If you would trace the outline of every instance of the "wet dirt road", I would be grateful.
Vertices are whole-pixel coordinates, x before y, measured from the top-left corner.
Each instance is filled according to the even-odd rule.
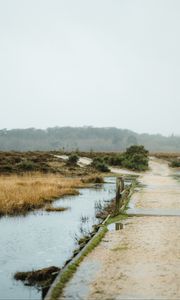
[[[139,180],[144,186],[132,196],[132,201],[134,208],[150,210],[158,208],[160,213],[162,208],[162,215],[158,214],[149,216],[133,216],[125,220],[123,229],[118,231],[112,230],[108,232],[103,240],[97,248],[89,255],[85,259],[72,279],[66,287],[63,294],[60,299],[89,299],[87,300],[113,299],[180,299],[180,216],[169,216],[163,215],[163,211],[174,210],[180,211],[180,184],[172,176],[172,172],[169,168],[167,163],[163,161],[155,159],[151,159],[150,164],[150,171],[141,176]]]

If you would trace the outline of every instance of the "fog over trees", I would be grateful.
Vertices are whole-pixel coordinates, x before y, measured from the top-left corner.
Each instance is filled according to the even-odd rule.
[[[166,137],[159,134],[155,135],[145,134],[138,134],[132,131],[124,129],[110,128],[80,127],[53,127],[45,130],[32,128],[24,129],[14,129],[10,130],[4,129],[0,130],[0,151],[7,151],[11,150],[20,151],[43,150],[78,150],[87,151],[91,150],[98,151],[121,151],[134,144],[142,144],[150,151],[180,151],[180,137],[174,136]]]

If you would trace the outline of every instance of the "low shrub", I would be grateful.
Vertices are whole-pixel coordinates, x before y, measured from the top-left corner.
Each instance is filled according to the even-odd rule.
[[[8,164],[4,164],[6,165],[0,165],[0,173],[11,173],[13,169],[12,165]]]
[[[135,145],[128,148],[124,154],[124,158],[122,162],[122,166],[129,169],[140,171],[144,171],[148,169],[148,151],[143,147],[145,146],[139,146]]]
[[[34,161],[29,160],[25,160],[23,161],[18,164],[18,168],[23,171],[35,171],[37,170],[37,166],[36,163],[32,162]]]
[[[116,166],[139,171],[144,171],[148,169],[148,156],[149,152],[141,145],[135,145],[128,148],[127,148],[126,152],[112,155],[108,156],[104,156],[104,161],[108,164],[112,166]]]
[[[170,165],[172,168],[180,167],[180,160],[173,160]]]
[[[97,157],[93,159],[92,165],[97,171],[104,172],[108,172],[110,171],[108,167],[103,158]]]
[[[76,165],[77,163],[79,158],[77,154],[71,154],[68,159],[67,164],[70,165]]]
[[[131,157],[135,154],[140,154],[145,157],[148,157],[149,154],[148,149],[147,151],[143,145],[133,145],[126,149],[126,153],[125,151],[126,156],[130,156]]]
[[[112,166],[122,166],[123,158],[123,154],[114,154],[116,155],[106,156],[104,157],[104,161],[108,164]]]

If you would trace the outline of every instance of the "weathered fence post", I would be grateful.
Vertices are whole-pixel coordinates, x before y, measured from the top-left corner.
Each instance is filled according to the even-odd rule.
[[[116,203],[115,207],[116,213],[119,213],[120,212],[121,202],[121,193],[124,189],[124,181],[122,177],[117,177],[116,180]]]
[[[123,229],[123,224],[121,223],[117,223],[119,222],[115,223],[115,230],[119,230]]]

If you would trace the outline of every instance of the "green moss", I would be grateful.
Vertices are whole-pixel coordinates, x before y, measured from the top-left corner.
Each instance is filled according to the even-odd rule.
[[[126,219],[127,217],[128,219],[128,215],[124,214],[119,214],[121,215],[118,215],[114,217],[110,217],[107,222],[106,225],[110,225],[110,224],[118,222]]]
[[[105,235],[105,234],[107,231],[107,227],[105,226],[99,234],[94,238],[90,244],[78,259],[67,268],[67,269],[62,275],[59,282],[57,284],[54,288],[51,295],[51,300],[57,300],[62,292],[65,285],[72,277],[80,263],[83,261],[84,257],[88,255],[100,242]]]

